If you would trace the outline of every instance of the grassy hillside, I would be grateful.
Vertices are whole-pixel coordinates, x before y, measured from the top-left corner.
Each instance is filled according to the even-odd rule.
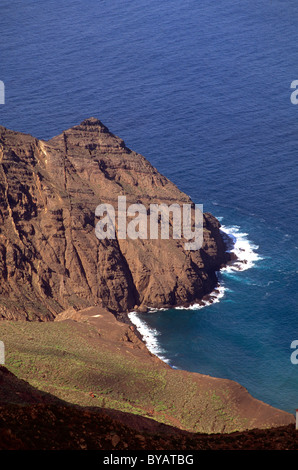
[[[105,328],[101,329],[87,322],[68,321],[43,323],[35,322],[0,322],[0,339],[5,342],[6,367],[18,377],[27,381],[33,386],[42,391],[48,392],[68,402],[85,406],[96,406],[118,410],[153,418],[157,421],[191,431],[200,432],[229,432],[253,427],[253,415],[249,418],[239,412],[234,400],[235,388],[241,392],[239,385],[226,381],[172,369],[147,351],[139,340],[135,337],[131,340],[128,326],[119,323],[119,331]]]

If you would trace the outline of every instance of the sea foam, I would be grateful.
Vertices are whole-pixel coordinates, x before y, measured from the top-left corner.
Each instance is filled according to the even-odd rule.
[[[131,321],[135,326],[142,337],[147,347],[150,352],[158,357],[163,361],[168,363],[170,361],[162,354],[165,352],[161,347],[158,341],[158,337],[160,334],[156,329],[152,328],[142,319],[140,317],[138,313],[133,311],[128,314],[128,316]]]
[[[248,234],[240,231],[240,227],[236,225],[228,227],[221,225],[221,232],[226,243],[228,248],[227,252],[236,254],[237,259],[226,267],[222,268],[221,272],[244,271],[253,267],[257,261],[263,259],[256,251],[260,247],[252,243],[248,238]]]

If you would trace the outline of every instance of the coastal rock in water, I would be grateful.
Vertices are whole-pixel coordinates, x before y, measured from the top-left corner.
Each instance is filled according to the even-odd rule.
[[[225,245],[219,230],[220,224],[210,213],[204,213],[204,243],[199,251],[185,251],[183,240],[119,240],[99,240],[95,235],[95,209],[99,204],[108,203],[116,207],[118,195],[127,196],[127,204],[142,203],[148,208],[151,203],[179,204],[192,203],[191,199],[159,172],[141,155],[128,149],[122,139],[114,135],[98,119],[90,118],[47,141],[0,127],[0,319],[52,320],[60,312],[70,307],[80,309],[97,304],[119,315],[137,306],[141,309],[189,304],[200,299],[216,286],[216,271],[228,261]]]

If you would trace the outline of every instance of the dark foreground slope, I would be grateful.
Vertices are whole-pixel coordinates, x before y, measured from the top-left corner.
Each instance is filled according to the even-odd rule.
[[[202,249],[197,251],[185,251],[181,240],[97,240],[94,230],[96,224],[95,209],[99,204],[109,203],[117,207],[118,196],[127,196],[127,205],[134,203],[143,203],[147,209],[151,203],[180,204],[191,203],[189,197],[163,176],[142,156],[128,149],[122,140],[114,135],[97,119],[90,118],[48,141],[39,140],[34,137],[0,127],[0,317],[8,319],[51,320],[60,312],[71,306],[82,308],[92,305],[101,305],[116,313],[126,312],[136,306],[145,308],[187,304],[201,298],[212,290],[216,283],[216,270],[228,260],[224,245],[219,229],[219,222],[210,214],[204,214],[204,243]]]
[[[267,430],[256,430],[226,434],[217,434],[209,435],[189,433],[148,419],[126,413],[114,412],[98,408],[83,408],[67,404],[47,394],[40,393],[24,382],[19,380],[4,367],[0,367],[0,450],[149,450],[230,450],[234,449],[251,450],[255,449],[268,450],[275,450],[298,449],[297,433],[293,424]],[[6,398],[9,391],[10,400]]]

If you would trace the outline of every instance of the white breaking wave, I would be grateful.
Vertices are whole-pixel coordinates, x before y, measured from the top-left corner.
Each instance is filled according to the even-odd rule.
[[[213,304],[216,303],[220,302],[220,301],[224,296],[226,289],[223,285],[218,285],[210,294],[206,300],[202,300],[198,303],[193,304],[189,307],[185,307],[181,306],[175,307],[172,309],[179,310],[197,310]]]
[[[221,231],[228,245],[228,249],[227,251],[236,255],[237,259],[233,262],[220,271],[223,272],[244,271],[253,267],[257,261],[263,259],[256,251],[259,247],[251,242],[248,238],[248,234],[240,231],[240,227],[236,226],[226,227],[223,224],[221,227]]]
[[[158,357],[163,361],[168,363],[170,361],[161,353],[165,352],[160,346],[158,342],[158,336],[161,334],[157,330],[148,326],[145,321],[140,319],[137,312],[133,311],[128,314],[128,316],[131,321],[135,326],[141,335],[147,347],[150,352]]]
[[[227,266],[221,269],[219,274],[244,271],[253,267],[257,261],[263,259],[256,251],[259,247],[251,242],[248,238],[248,234],[241,232],[239,226],[234,226],[228,227],[221,225],[221,231],[228,247],[227,252],[234,253],[237,259]],[[133,311],[128,314],[129,318],[141,335],[149,351],[168,364],[171,361],[165,357],[166,350],[162,349],[157,338],[161,335],[155,328],[151,328],[144,320],[140,318],[138,312]],[[208,297],[206,300],[203,300],[188,307],[174,307],[175,310],[199,310],[219,302],[225,295],[228,290],[221,279],[221,282]],[[152,308],[148,309],[151,313],[168,310],[167,308],[161,308],[157,309]]]

